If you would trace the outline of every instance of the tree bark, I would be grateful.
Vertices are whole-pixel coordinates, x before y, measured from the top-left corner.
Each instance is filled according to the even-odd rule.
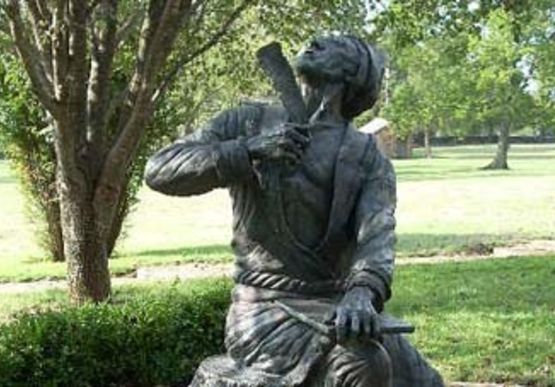
[[[74,198],[65,197],[62,203],[62,222],[64,238],[64,248],[68,269],[68,280],[70,296],[73,302],[80,304],[89,300],[97,302],[105,299],[109,296],[111,287],[108,266],[108,258],[105,240],[99,235],[94,214],[91,203]]]
[[[128,190],[129,180],[124,185],[122,189],[123,194],[120,199],[120,202],[117,208],[116,213],[113,219],[111,227],[108,231],[107,240],[107,253],[109,257],[111,257],[116,245],[116,243],[122,231],[124,222],[128,214],[133,201],[133,196],[131,196]]]
[[[46,228],[45,243],[46,247],[49,251],[53,261],[57,262],[61,262],[65,261],[64,246],[61,222],[60,205],[58,201],[50,199],[44,206],[44,210],[47,230]]]
[[[96,302],[104,300],[109,296],[111,288],[108,264],[108,258],[105,234],[101,233],[93,203],[93,194],[92,186],[87,183],[84,174],[79,173],[79,168],[72,170],[64,170],[59,168],[57,178],[60,201],[61,221],[64,243],[64,253],[67,262],[69,291],[71,299],[74,303],[81,304],[87,301],[92,301]]]
[[[510,142],[509,144],[510,124],[502,124],[499,129],[498,138],[497,149],[496,154],[494,158],[489,164],[482,168],[486,170],[505,169],[509,169],[507,158]]]

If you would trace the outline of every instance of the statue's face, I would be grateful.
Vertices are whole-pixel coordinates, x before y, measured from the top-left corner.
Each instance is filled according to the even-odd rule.
[[[350,72],[352,66],[352,72],[356,66],[345,53],[344,43],[332,37],[321,37],[315,39],[311,42],[298,54],[294,63],[295,69],[301,78],[310,83],[325,81],[343,81],[346,73]]]

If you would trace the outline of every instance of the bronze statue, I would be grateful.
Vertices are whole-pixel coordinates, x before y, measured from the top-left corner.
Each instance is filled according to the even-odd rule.
[[[208,359],[199,369],[191,386],[299,386],[354,387],[377,386],[413,387],[444,386],[441,377],[400,334],[406,327],[382,314],[384,303],[389,299],[394,263],[396,181],[391,162],[379,152],[372,136],[355,131],[351,120],[374,105],[379,94],[384,68],[382,57],[375,48],[352,36],[329,36],[316,39],[300,53],[295,62],[295,69],[301,82],[303,101],[295,101],[293,90],[281,94],[284,107],[252,103],[222,112],[201,129],[164,148],[151,158],[147,166],[146,181],[151,188],[169,195],[198,195],[218,187],[228,187],[233,201],[233,249],[236,257],[235,286],[227,319],[225,339],[227,355]]]

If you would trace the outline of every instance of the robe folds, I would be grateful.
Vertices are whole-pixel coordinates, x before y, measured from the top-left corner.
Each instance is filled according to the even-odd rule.
[[[154,189],[170,195],[196,195],[218,188],[228,188],[233,202],[233,250],[236,257],[232,303],[227,319],[225,341],[229,356],[241,366],[279,375],[292,386],[364,386],[364,349],[354,351],[336,346],[332,340],[277,306],[278,301],[316,321],[323,322],[332,318],[334,309],[344,293],[354,286],[368,286],[376,294],[375,308],[382,313],[384,303],[390,298],[394,262],[396,185],[394,172],[389,160],[380,153],[372,136],[358,132],[348,123],[333,127],[316,121],[310,145],[299,166],[273,162],[259,163],[249,157],[245,139],[263,132],[274,130],[289,119],[283,108],[259,104],[246,104],[240,107],[223,112],[201,129],[162,149],[149,160],[146,171],[146,183]],[[394,386],[442,386],[441,378],[400,334],[384,337],[383,344],[390,356],[394,374]],[[335,369],[331,378],[323,369],[324,363]]]

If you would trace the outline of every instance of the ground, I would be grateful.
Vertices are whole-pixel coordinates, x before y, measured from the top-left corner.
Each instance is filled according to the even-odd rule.
[[[528,257],[529,248],[514,247],[508,252],[497,249],[497,255],[522,255],[515,258],[461,262],[491,252],[493,248],[533,241],[532,246],[553,247],[553,242],[536,242],[555,239],[555,145],[513,145],[509,159],[510,171],[480,171],[494,153],[494,146],[474,146],[437,148],[433,159],[419,158],[395,161],[398,178],[398,253],[400,262],[416,264],[399,266],[396,271],[392,300],[388,305],[388,311],[415,324],[418,329],[411,339],[423,351],[448,379],[478,382],[506,382],[540,386],[555,386],[553,342],[555,335],[555,253],[542,257]],[[187,262],[222,263],[221,270],[225,272],[232,258],[227,245],[230,238],[230,211],[227,193],[221,190],[196,198],[170,198],[145,189],[140,192],[140,203],[129,218],[126,236],[111,264],[113,273],[129,273],[140,267],[139,274],[157,276],[164,270],[153,271],[151,265],[173,265]],[[5,162],[0,162],[0,218],[5,220],[0,226],[0,282],[33,280],[64,277],[66,265],[47,262],[35,239],[36,232],[24,215],[22,198]],[[19,311],[58,307],[68,302],[66,293],[59,288],[44,291],[3,293],[0,299],[0,322],[16,318]],[[130,284],[124,279],[116,283],[114,300],[124,300],[153,290],[164,291],[171,286],[187,286],[186,282]],[[201,266],[199,271],[218,270],[212,266]],[[439,261],[443,263],[432,265],[421,264]]]

